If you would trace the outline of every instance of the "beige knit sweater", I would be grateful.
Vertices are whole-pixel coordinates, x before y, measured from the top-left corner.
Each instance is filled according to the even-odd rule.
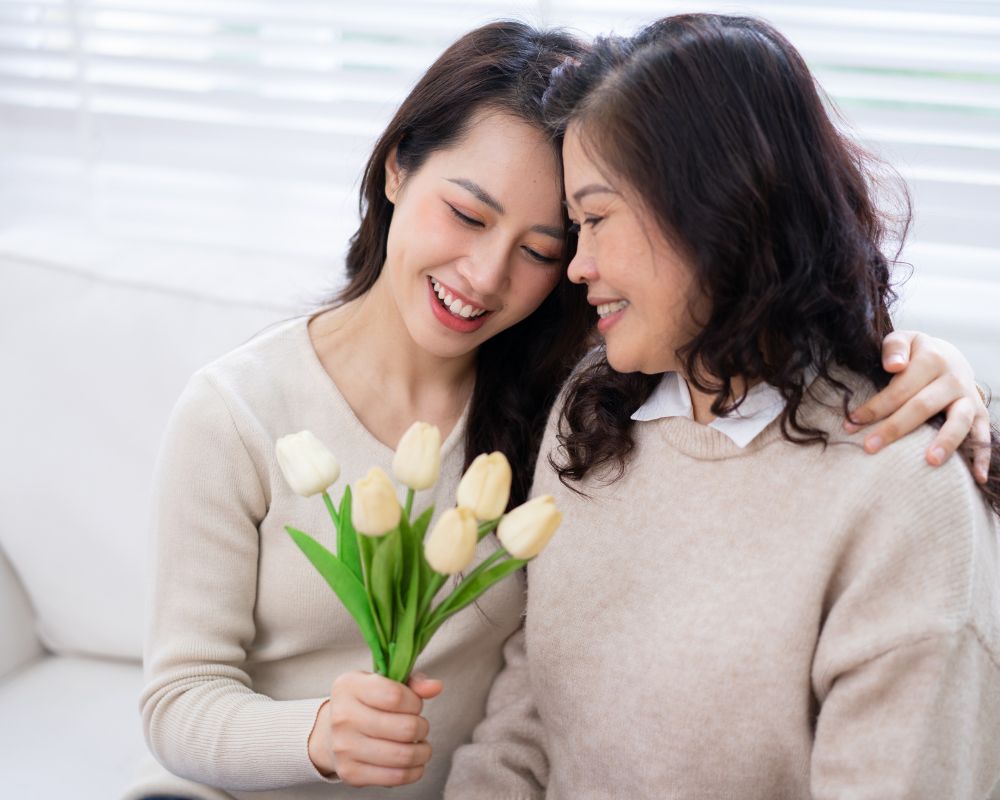
[[[274,441],[285,434],[308,428],[332,449],[342,466],[342,477],[330,492],[334,498],[376,464],[391,474],[392,453],[361,425],[316,358],[304,318],[281,324],[195,374],[175,408],[161,451],[154,516],[154,556],[145,658],[146,684],[140,705],[151,752],[175,775],[227,791],[222,795],[168,778],[143,780],[143,790],[183,791],[194,796],[294,800],[313,798],[439,798],[454,749],[467,740],[483,715],[489,686],[502,663],[502,644],[517,627],[523,610],[523,579],[519,574],[501,583],[442,627],[416,666],[445,684],[443,694],[425,704],[434,756],[422,781],[405,788],[360,790],[323,780],[307,756],[307,742],[316,714],[335,677],[346,671],[371,668],[370,654],[352,619],[282,527],[288,523],[310,533],[333,550],[335,534],[321,498],[295,496],[281,477],[274,455]],[[463,462],[464,418],[443,444],[441,480],[433,490],[417,493],[416,512],[433,502],[441,510],[452,505]],[[479,559],[494,551],[494,537],[480,543]]]
[[[490,696],[487,720],[477,729],[474,743],[457,751],[446,798],[585,800],[600,798],[675,800],[863,800],[984,798],[1000,775],[1000,576],[997,523],[958,457],[936,470],[923,461],[933,431],[925,428],[873,456],[862,454],[857,436],[840,433],[839,401],[823,392],[806,404],[808,418],[833,435],[829,448],[785,442],[775,421],[743,450],[715,430],[678,417],[635,425],[637,447],[624,479],[609,485],[587,479],[584,500],[562,486],[545,462],[555,443],[551,422],[539,459],[534,493],[552,493],[565,513],[564,526],[529,569],[527,628],[507,645],[507,665]]]

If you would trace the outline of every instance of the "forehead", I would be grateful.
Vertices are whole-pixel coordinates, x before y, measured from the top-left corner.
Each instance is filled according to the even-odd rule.
[[[562,154],[564,175],[567,198],[571,199],[575,188],[594,183],[608,184],[609,182],[603,171],[594,159],[592,147],[585,145],[579,126],[571,123],[566,132],[563,143]]]
[[[434,153],[426,164],[449,178],[462,178],[474,181],[500,200],[505,208],[526,204],[545,207],[545,215],[557,218],[561,193],[559,156],[551,142],[540,129],[512,115],[496,111],[476,113],[470,120],[466,134],[455,146]]]

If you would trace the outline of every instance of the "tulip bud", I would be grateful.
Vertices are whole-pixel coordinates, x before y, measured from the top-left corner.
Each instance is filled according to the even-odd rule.
[[[298,433],[287,435],[279,438],[276,444],[276,455],[279,466],[285,479],[294,492],[304,497],[308,497],[327,490],[340,476],[340,467],[333,455],[311,431],[305,430]]]
[[[460,481],[457,491],[458,505],[472,510],[478,520],[483,521],[492,520],[501,516],[506,508],[509,499],[512,477],[511,466],[502,452],[493,452],[488,455],[482,454],[476,457]]]
[[[552,496],[546,495],[531,500],[514,509],[501,520],[497,529],[497,535],[504,548],[515,558],[525,560],[535,557],[546,545],[562,521],[562,516],[556,507]]]
[[[422,422],[414,422],[403,435],[397,447],[392,464],[392,469],[395,476],[401,483],[415,491],[426,489],[432,486],[439,478],[441,456],[440,454],[441,440],[439,429],[435,426]]]
[[[444,513],[434,527],[424,545],[425,558],[432,569],[441,574],[453,575],[467,568],[473,560],[478,539],[476,518],[471,510],[461,507],[450,509]]]
[[[399,523],[402,512],[395,488],[386,474],[377,467],[372,467],[366,476],[355,483],[352,495],[352,523],[357,531],[368,536],[382,536],[396,527]]]

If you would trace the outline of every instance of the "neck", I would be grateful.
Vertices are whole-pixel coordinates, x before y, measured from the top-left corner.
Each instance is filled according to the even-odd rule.
[[[382,394],[387,404],[414,408],[444,396],[465,398],[473,385],[475,370],[475,351],[456,357],[442,357],[429,353],[414,342],[387,290],[386,282],[380,279],[365,295],[331,312],[329,324],[320,335],[320,347],[337,358],[340,380],[361,381]]]
[[[691,398],[693,417],[696,422],[707,425],[716,419],[716,415],[711,411],[711,406],[717,397],[716,394],[703,392],[693,385],[690,381],[685,378]],[[741,378],[735,378],[731,380],[733,392],[737,397],[741,395],[745,388],[749,388],[745,380]]]

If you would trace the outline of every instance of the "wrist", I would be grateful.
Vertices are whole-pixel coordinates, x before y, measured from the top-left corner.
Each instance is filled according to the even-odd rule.
[[[329,699],[322,703],[317,712],[313,727],[308,738],[307,747],[308,756],[316,770],[325,778],[336,778],[336,767],[333,761],[332,750],[330,746],[329,737],[330,726],[329,721]]]

